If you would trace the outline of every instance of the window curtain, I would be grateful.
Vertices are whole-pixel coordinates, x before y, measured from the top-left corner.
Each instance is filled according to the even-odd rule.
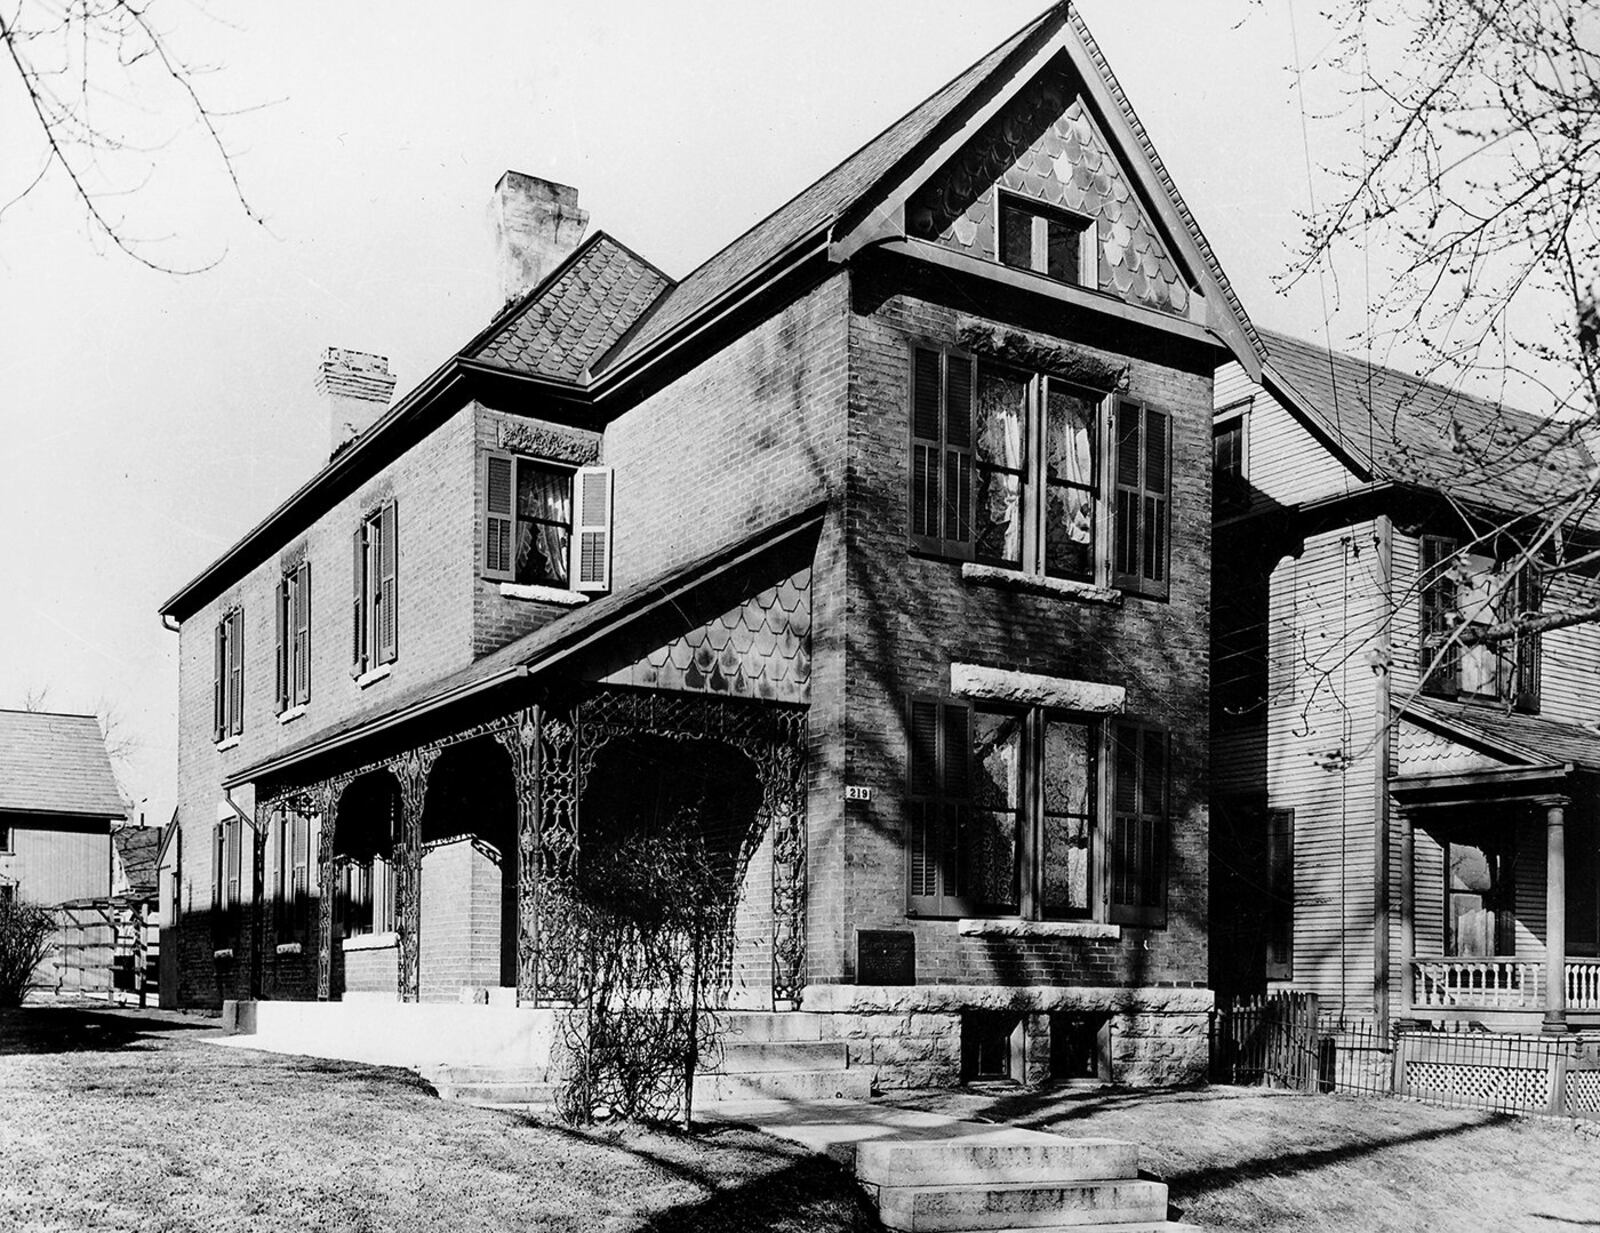
[[[544,583],[566,587],[569,577],[569,547],[572,512],[571,480],[569,475],[530,465],[519,465],[518,470],[516,581],[524,583]]]

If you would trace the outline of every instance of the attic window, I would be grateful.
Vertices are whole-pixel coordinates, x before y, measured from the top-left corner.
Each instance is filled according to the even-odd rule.
[[[1002,196],[1000,204],[998,252],[1002,263],[1015,268],[1031,270],[1076,286],[1094,287],[1096,283],[1092,246],[1087,242],[1091,220],[1018,198]]]

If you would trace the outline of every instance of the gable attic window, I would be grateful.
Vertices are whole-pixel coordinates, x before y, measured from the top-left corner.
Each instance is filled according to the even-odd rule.
[[[311,592],[310,563],[302,561],[299,565],[284,574],[277,588],[275,598],[276,645],[275,668],[275,711],[280,716],[309,703]]]
[[[1088,240],[1093,233],[1091,220],[1017,197],[1001,193],[999,212],[999,242],[997,248],[1002,265],[1033,271],[1074,286],[1093,288],[1097,285],[1094,246]]]
[[[1538,634],[1521,634],[1498,642],[1463,644],[1459,633],[1465,629],[1483,629],[1540,610],[1542,585],[1535,565],[1525,562],[1515,567],[1496,562],[1493,557],[1464,550],[1452,539],[1425,534],[1420,541],[1418,670],[1424,693],[1467,701],[1509,702],[1518,712],[1537,713],[1541,705],[1541,640]]]
[[[1005,570],[1105,587],[1113,586],[1154,598],[1167,597],[1170,417],[1160,410],[1074,385],[1058,378],[982,361],[962,353],[917,347],[912,359],[910,543],[914,550]]]
[[[358,678],[394,662],[397,657],[398,557],[397,503],[391,500],[361,519],[353,535],[352,638],[352,675]]]
[[[603,592],[610,588],[610,542],[613,469],[596,466],[574,468],[495,450],[485,454],[482,559],[484,577],[516,585],[582,592]]]
[[[244,649],[242,608],[235,607],[224,614],[218,621],[214,635],[213,740],[220,743],[243,733],[244,703]]]

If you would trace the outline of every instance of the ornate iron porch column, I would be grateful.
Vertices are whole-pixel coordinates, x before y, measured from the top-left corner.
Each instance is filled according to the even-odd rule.
[[[520,722],[493,731],[493,737],[506,751],[512,763],[517,807],[517,883],[518,899],[517,964],[517,999],[520,1004],[537,1005],[540,990],[539,971],[540,940],[539,919],[539,871],[541,856],[540,736],[541,710],[536,706],[521,711]]]
[[[401,817],[397,886],[399,939],[399,964],[398,981],[401,1000],[416,1003],[420,998],[420,910],[421,906],[422,818],[429,775],[441,751],[436,747],[429,746],[412,750],[394,761],[390,768],[400,787]]]
[[[1566,932],[1564,814],[1569,798],[1562,796],[1539,797],[1535,803],[1543,807],[1546,814],[1546,1005],[1542,1028],[1545,1033],[1558,1034],[1567,1032],[1565,970]]]
[[[334,850],[338,807],[344,791],[351,781],[350,777],[342,776],[325,782],[312,789],[311,796],[321,818],[318,848],[319,917],[318,926],[317,995],[319,1001],[330,1000],[335,896],[336,892],[333,854]]]

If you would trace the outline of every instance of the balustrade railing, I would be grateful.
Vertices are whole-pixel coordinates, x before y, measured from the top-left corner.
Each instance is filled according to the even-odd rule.
[[[1511,958],[1492,957],[1483,959],[1446,958],[1414,961],[1416,1006],[1429,1008],[1495,1009],[1499,1010],[1538,1009],[1543,1007],[1542,963]]]
[[[1586,959],[1576,960],[1568,958],[1565,965],[1567,1009],[1581,1011],[1600,1010],[1600,959]]]

